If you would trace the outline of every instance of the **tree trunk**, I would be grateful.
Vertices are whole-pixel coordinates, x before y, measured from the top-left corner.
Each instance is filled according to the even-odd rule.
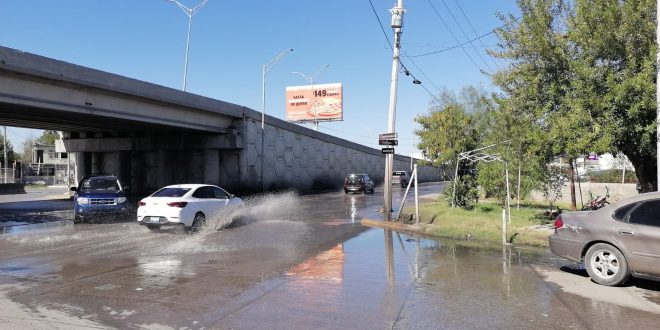
[[[575,170],[573,160],[572,158],[569,158],[569,167],[570,171],[569,178],[569,185],[571,196],[571,207],[572,211],[576,211],[577,210],[576,205],[575,182]]]
[[[641,157],[630,156],[626,155],[631,162],[635,170],[636,175],[639,183],[638,188],[638,193],[644,193],[658,190],[657,189],[657,177],[656,166],[655,162],[648,162],[648,159],[644,159]]]

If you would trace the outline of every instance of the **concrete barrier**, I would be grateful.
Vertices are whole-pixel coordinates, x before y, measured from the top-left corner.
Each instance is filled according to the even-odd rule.
[[[7,194],[25,194],[26,192],[24,183],[7,183],[5,184],[0,184],[0,195]]]

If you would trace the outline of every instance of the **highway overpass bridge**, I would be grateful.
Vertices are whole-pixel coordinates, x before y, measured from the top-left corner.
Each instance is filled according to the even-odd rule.
[[[302,192],[341,187],[345,173],[366,172],[376,180],[382,182],[384,175],[384,158],[380,150],[367,147],[269,116],[265,117],[265,129],[261,130],[261,113],[242,106],[181,91],[0,46],[0,125],[64,131],[64,148],[75,157],[78,177],[87,173],[101,172],[118,174],[139,193],[145,193],[167,184],[197,182],[217,184],[237,192],[296,188]],[[438,171],[432,168],[422,168],[419,178],[424,181],[439,179]],[[409,169],[410,158],[396,155],[394,169]]]

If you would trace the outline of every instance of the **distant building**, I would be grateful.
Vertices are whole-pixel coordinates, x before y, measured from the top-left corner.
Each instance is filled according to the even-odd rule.
[[[38,143],[35,143],[30,163],[43,164],[68,164],[68,154],[65,152],[56,152],[55,145],[50,145]]]
[[[72,183],[75,177],[74,170],[75,168],[74,159],[69,157],[68,153],[59,151],[55,145],[51,145],[39,143],[35,143],[33,149],[31,158],[27,164],[22,164],[22,181],[27,184],[68,185]]]

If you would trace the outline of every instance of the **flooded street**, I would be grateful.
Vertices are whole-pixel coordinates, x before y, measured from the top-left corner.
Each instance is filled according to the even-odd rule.
[[[660,318],[660,285],[635,279],[627,287],[611,288],[593,284],[583,271],[541,249],[462,241],[436,240],[365,227],[358,223],[363,217],[381,219],[382,189],[371,195],[336,192],[305,196],[283,193],[247,200],[245,209],[235,211],[240,219],[225,229],[227,218],[214,219],[207,228],[194,235],[175,230],[150,231],[134,222],[74,225],[69,221],[57,221],[41,227],[20,226],[0,236],[0,322],[20,328],[69,329],[73,328],[222,329],[477,329],[622,328],[655,329]],[[426,194],[439,193],[440,184],[420,185],[420,191]],[[395,190],[394,205],[398,206],[402,191]]]

